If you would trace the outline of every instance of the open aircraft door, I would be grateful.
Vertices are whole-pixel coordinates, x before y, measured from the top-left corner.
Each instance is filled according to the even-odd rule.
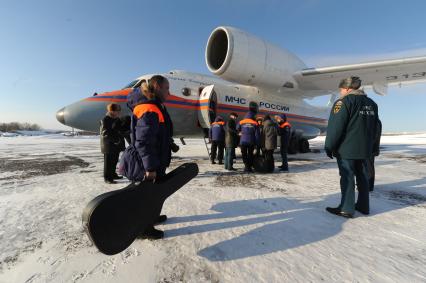
[[[208,85],[202,89],[199,99],[199,103],[200,107],[198,113],[198,119],[200,124],[203,129],[209,129],[211,124],[215,120],[217,111],[217,97],[216,93],[214,89],[214,85]]]

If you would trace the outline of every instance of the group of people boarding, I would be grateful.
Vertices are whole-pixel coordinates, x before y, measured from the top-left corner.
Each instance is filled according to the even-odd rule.
[[[273,153],[278,144],[278,136],[280,139],[280,150],[282,161],[279,171],[288,171],[288,166],[287,151],[291,136],[291,126],[285,114],[280,114],[273,117],[267,114],[263,116],[257,114],[257,105],[251,104],[248,112],[243,119],[237,123],[238,114],[234,112],[230,113],[227,121],[225,122],[222,116],[217,116],[215,120],[211,125],[209,132],[209,138],[211,142],[211,148],[210,159],[212,164],[216,164],[216,157],[219,164],[224,164],[225,169],[232,171],[237,170],[233,167],[235,156],[235,148],[240,147],[244,166],[244,172],[253,172],[253,168],[263,167],[263,172],[273,172],[275,168]],[[261,164],[254,164],[261,159]]]

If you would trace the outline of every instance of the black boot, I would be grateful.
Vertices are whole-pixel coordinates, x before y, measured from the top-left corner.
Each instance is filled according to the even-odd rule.
[[[114,180],[119,179],[123,179],[123,176],[119,176],[118,174],[115,174],[113,177]]]
[[[356,203],[355,207],[355,211],[356,210],[362,214],[367,215],[369,215],[369,211],[368,211],[361,209],[360,208]]]
[[[158,230],[153,227],[148,227],[140,236],[140,238],[145,239],[153,240],[162,239],[164,236],[164,232],[160,230]]]
[[[112,179],[105,179],[105,181],[104,179],[105,183],[110,184],[116,184],[117,182]]]
[[[167,221],[167,216],[165,215],[160,215],[157,219],[157,220],[154,225],[156,225],[164,222]]]
[[[281,165],[277,167],[281,170],[279,171],[288,171],[288,166],[281,164],[283,165]]]
[[[330,213],[347,218],[353,218],[353,214],[348,213],[340,210],[342,209],[339,207],[334,208],[330,207],[326,207],[326,210]]]

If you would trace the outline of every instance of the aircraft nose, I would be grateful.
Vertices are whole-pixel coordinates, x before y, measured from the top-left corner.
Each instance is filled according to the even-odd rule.
[[[65,125],[65,107],[61,109],[56,112],[56,119],[61,123]]]

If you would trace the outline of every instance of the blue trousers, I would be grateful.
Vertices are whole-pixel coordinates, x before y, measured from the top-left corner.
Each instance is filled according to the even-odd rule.
[[[341,196],[341,201],[339,206],[342,211],[353,214],[355,211],[355,205],[356,205],[358,209],[365,212],[369,212],[369,188],[367,166],[367,159],[361,159],[357,160],[353,159],[345,159],[337,158],[337,162],[339,169],[340,178]],[[357,181],[358,191],[358,198],[356,204],[355,203],[355,177]]]
[[[225,159],[224,166],[225,164],[225,169],[229,169],[233,168],[233,161],[235,154],[235,148],[231,147],[226,147],[225,152]]]

